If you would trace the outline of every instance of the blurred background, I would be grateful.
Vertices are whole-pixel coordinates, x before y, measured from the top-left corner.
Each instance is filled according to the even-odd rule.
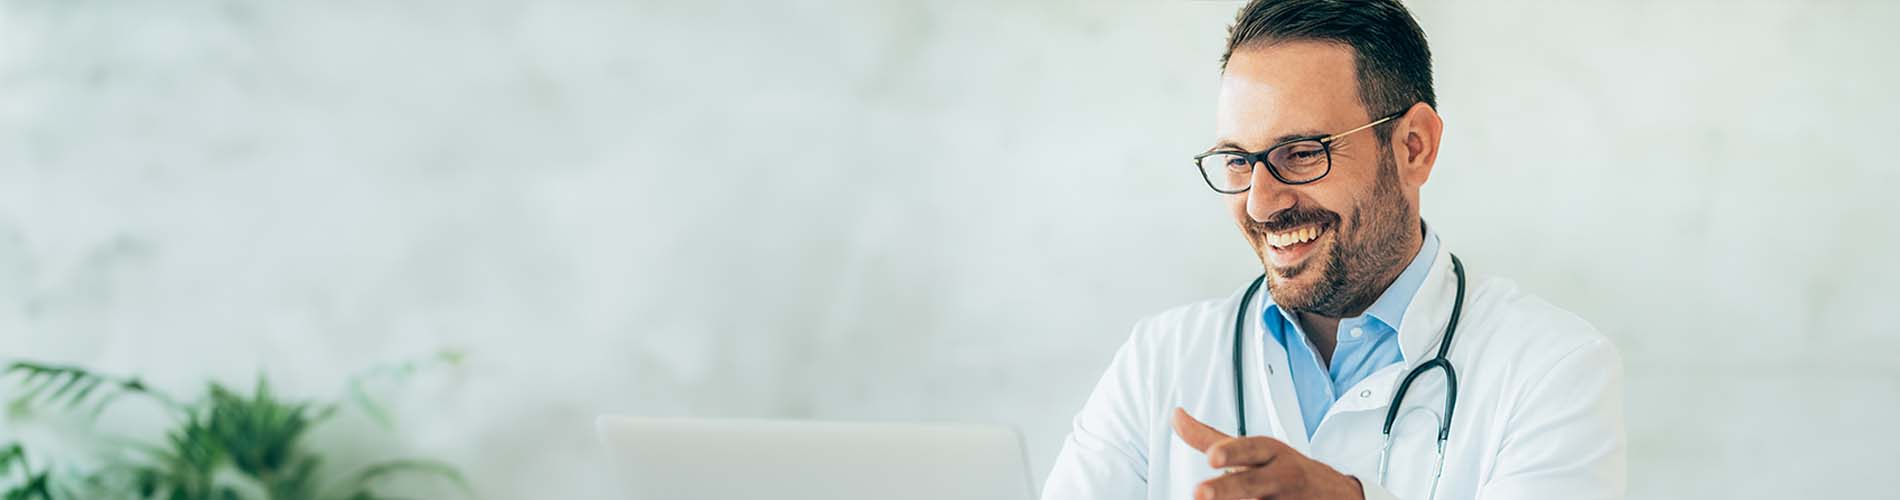
[[[0,356],[78,365],[191,395],[208,379],[248,388],[260,373],[290,396],[334,400],[356,374],[419,359],[449,359],[382,390],[393,429],[348,414],[307,444],[343,457],[395,454],[437,457],[458,466],[488,498],[606,498],[613,489],[591,431],[595,414],[978,422],[1013,424],[1025,433],[1039,484],[1086,393],[1138,318],[1179,304],[1229,294],[1257,271],[1246,245],[1186,159],[1210,145],[1218,55],[1238,1],[620,1],[434,0],[301,2],[0,0]],[[1900,408],[1900,328],[1895,322],[1900,246],[1892,124],[1899,111],[1899,4],[1882,0],[1521,2],[1410,2],[1431,41],[1446,137],[1423,212],[1449,246],[1482,272],[1502,275],[1587,318],[1616,342],[1627,361],[1632,498],[1813,498],[1891,495]],[[99,425],[131,433],[147,420],[121,415]]]

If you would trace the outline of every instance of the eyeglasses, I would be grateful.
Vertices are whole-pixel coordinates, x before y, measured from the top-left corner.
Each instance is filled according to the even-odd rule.
[[[1284,184],[1295,185],[1314,182],[1324,177],[1331,171],[1331,144],[1342,137],[1367,129],[1406,114],[1400,111],[1356,128],[1324,137],[1291,140],[1277,144],[1257,153],[1234,150],[1212,151],[1195,156],[1194,161],[1209,186],[1220,193],[1236,194],[1248,191],[1251,187],[1255,163],[1264,163],[1273,177]]]

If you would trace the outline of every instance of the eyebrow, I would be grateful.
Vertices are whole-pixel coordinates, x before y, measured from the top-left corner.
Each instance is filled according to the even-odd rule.
[[[1304,131],[1302,132],[1284,134],[1277,137],[1268,142],[1268,147],[1292,141],[1299,140],[1320,139],[1328,136],[1328,134],[1312,131]],[[1220,139],[1210,151],[1236,150],[1239,151],[1250,151],[1231,139]]]

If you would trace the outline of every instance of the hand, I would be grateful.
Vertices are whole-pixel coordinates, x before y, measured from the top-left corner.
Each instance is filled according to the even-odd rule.
[[[1185,443],[1207,455],[1211,468],[1228,470],[1225,475],[1202,482],[1195,491],[1196,500],[1263,499],[1286,500],[1363,500],[1363,491],[1359,479],[1339,473],[1327,465],[1313,460],[1299,453],[1281,441],[1268,437],[1251,437],[1233,438],[1193,418],[1182,409],[1177,408],[1173,420],[1174,431]]]

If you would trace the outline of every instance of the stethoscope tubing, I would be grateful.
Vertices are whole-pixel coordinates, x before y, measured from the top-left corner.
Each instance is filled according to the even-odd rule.
[[[1446,381],[1446,399],[1442,416],[1435,417],[1438,429],[1436,446],[1437,450],[1429,496],[1434,499],[1443,468],[1444,458],[1457,396],[1457,381],[1455,369],[1447,357],[1461,315],[1466,289],[1466,276],[1461,261],[1454,255],[1450,255],[1457,284],[1453,306],[1439,348],[1434,357],[1412,368],[1402,380],[1391,400],[1382,427],[1383,445],[1381,449],[1378,474],[1380,484],[1386,483],[1390,452],[1393,443],[1392,429],[1400,414],[1401,405],[1413,382],[1421,375],[1433,369],[1443,370]],[[1244,345],[1244,329],[1249,305],[1264,281],[1264,273],[1251,283],[1242,297],[1234,322],[1234,338],[1232,361],[1237,421],[1236,436],[1247,436],[1242,356]]]
[[[1440,420],[1437,439],[1441,449],[1449,437],[1452,414],[1455,410],[1457,390],[1456,370],[1447,358],[1461,314],[1466,290],[1466,276],[1461,262],[1456,255],[1450,255],[1456,280],[1456,290],[1453,305],[1441,343],[1434,357],[1412,368],[1404,378],[1393,397],[1382,426],[1382,434],[1388,438],[1399,414],[1400,406],[1414,381],[1421,375],[1433,369],[1443,370],[1447,383],[1447,391],[1444,415]],[[1252,281],[1243,295],[1234,320],[1234,340],[1232,354],[1233,375],[1237,421],[1236,436],[1247,436],[1244,379],[1241,366],[1244,346],[1244,328],[1249,307],[1265,278],[1264,274]]]

